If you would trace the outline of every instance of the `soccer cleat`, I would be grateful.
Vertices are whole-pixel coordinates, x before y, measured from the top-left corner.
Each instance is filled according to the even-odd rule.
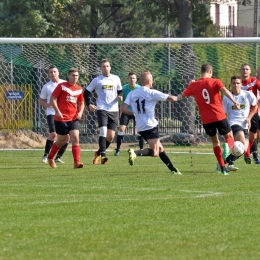
[[[229,154],[230,153],[228,144],[226,142],[225,144],[224,142],[223,147],[222,157],[225,161],[228,156]]]
[[[224,170],[220,172],[224,175],[228,175],[230,174],[226,171]]]
[[[55,164],[56,163],[64,164],[64,163],[60,158],[56,158],[55,160]]]
[[[97,165],[99,163],[100,155],[96,154],[98,153],[96,151],[94,154],[93,164]]]
[[[239,169],[239,168],[234,166],[233,164],[229,165],[227,167],[227,172],[234,171],[240,170]]]
[[[48,162],[50,166],[50,167],[55,168],[57,168],[56,164],[54,160],[55,159],[49,159],[48,157]]]
[[[130,165],[134,165],[134,160],[136,159],[136,155],[133,149],[130,148],[128,151],[129,157],[129,163]]]
[[[182,175],[180,171],[176,168],[176,171],[172,171],[173,174],[176,175]]]
[[[42,161],[40,162],[44,163],[47,163],[48,161],[47,155],[42,157]]]
[[[106,164],[108,160],[108,158],[104,156],[104,157],[101,158],[101,164]]]
[[[75,163],[74,164],[74,168],[83,168],[84,164],[83,166],[83,163],[79,162]]]
[[[221,168],[218,162],[216,165],[216,172],[219,173],[221,172]]]
[[[255,158],[257,159],[254,159],[254,163],[256,164],[260,164],[260,162],[259,158]]]
[[[120,149],[115,149],[115,153],[114,154],[115,156],[119,156],[120,152]]]
[[[244,157],[244,159],[246,163],[247,164],[251,164],[252,162],[251,158],[249,157]]]

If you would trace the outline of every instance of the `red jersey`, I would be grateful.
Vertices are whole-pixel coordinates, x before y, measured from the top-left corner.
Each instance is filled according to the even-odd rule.
[[[260,84],[259,80],[254,77],[250,77],[250,78],[246,80],[242,80],[242,85],[241,89],[245,90],[252,91],[256,97],[257,99],[258,94],[258,90],[260,90]]]
[[[219,93],[220,89],[225,86],[219,79],[207,78],[200,78],[198,81],[192,82],[188,85],[187,89],[184,90],[183,93],[184,96],[193,96],[195,99],[199,109],[201,117],[202,123],[206,124],[222,120],[226,118],[223,106],[222,105],[222,101],[221,97]]]
[[[84,102],[83,90],[81,86],[77,85],[77,84],[73,86],[68,83],[70,82],[63,82],[59,84],[58,84],[52,94],[57,100],[57,105],[59,109],[63,116],[63,118],[58,117],[55,115],[53,120],[65,122],[72,121],[76,119],[78,113],[77,108],[77,103],[80,103]]]

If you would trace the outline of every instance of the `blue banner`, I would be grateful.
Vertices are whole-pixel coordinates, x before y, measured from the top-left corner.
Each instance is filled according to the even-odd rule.
[[[7,91],[5,94],[5,98],[11,100],[22,100],[24,98],[24,94],[23,91]]]

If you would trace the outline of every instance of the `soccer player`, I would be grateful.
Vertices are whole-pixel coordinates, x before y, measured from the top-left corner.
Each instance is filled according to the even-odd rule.
[[[70,68],[68,74],[68,81],[58,84],[58,85],[53,92],[51,97],[50,102],[55,111],[54,121],[57,135],[58,135],[57,141],[53,144],[50,152],[48,156],[48,161],[49,165],[53,168],[57,168],[54,158],[55,155],[66,142],[67,140],[67,136],[69,133],[72,144],[72,152],[74,160],[74,168],[82,168],[84,164],[80,162],[79,130],[79,120],[81,119],[84,108],[84,100],[83,91],[82,87],[77,84],[79,77],[78,69],[74,68]]]
[[[118,101],[122,101],[123,97],[122,98],[123,93],[122,88],[121,81],[119,77],[110,73],[111,69],[110,61],[106,59],[102,59],[100,67],[102,74],[94,78],[91,82],[86,88],[84,92],[84,96],[86,105],[90,111],[95,112],[97,109],[97,115],[99,131],[99,148],[94,155],[93,164],[98,164],[99,157],[101,157],[101,164],[106,164],[108,160],[106,156],[106,150],[114,139],[116,129],[118,124],[119,112]],[[91,93],[94,89],[97,95],[96,105],[91,103]]]
[[[234,139],[235,141],[239,141],[243,143],[246,151],[249,143],[248,142],[249,133],[248,132],[248,127],[252,118],[255,114],[257,110],[257,102],[256,98],[252,92],[250,91],[241,90],[242,83],[241,82],[241,78],[237,75],[231,76],[231,89],[233,97],[236,102],[240,104],[240,109],[236,109],[232,101],[225,96],[224,95],[223,102],[223,106],[233,133]],[[228,164],[227,171],[236,171],[239,169],[234,166],[234,161],[238,158],[231,154],[225,159]],[[250,109],[251,106],[251,111]]]
[[[124,135],[125,130],[131,119],[134,121],[134,126],[135,124],[135,119],[133,115],[127,115],[123,113],[122,113],[120,117],[120,125],[119,130],[117,134],[117,147],[115,152],[115,156],[118,156],[120,153],[120,149]],[[128,77],[129,83],[126,84],[122,86],[123,92],[123,99],[122,103],[123,103],[130,91],[140,88],[140,85],[136,84],[137,80],[137,76],[135,72],[130,72],[128,75]],[[144,142],[142,137],[139,135],[138,134],[139,145],[140,149],[143,149]]]
[[[171,161],[164,150],[163,146],[160,141],[159,137],[158,126],[158,122],[155,118],[155,108],[157,101],[163,101],[174,102],[178,101],[178,97],[165,94],[157,90],[152,89],[153,82],[153,78],[152,74],[148,71],[141,73],[140,79],[141,83],[141,87],[135,90],[130,92],[126,98],[122,107],[122,112],[128,115],[134,115],[135,117],[137,130],[144,140],[148,142],[150,148],[146,148],[142,150],[138,150],[134,151],[133,149],[128,149],[129,157],[129,164],[133,166],[136,156],[146,156],[159,157],[166,165],[173,174],[181,175],[178,169],[174,167]],[[130,106],[132,110],[129,109]]]
[[[53,144],[57,137],[54,121],[55,110],[53,108],[50,103],[50,100],[52,93],[59,83],[65,82],[65,80],[59,79],[59,72],[57,67],[52,65],[49,69],[48,76],[49,74],[50,81],[44,85],[41,91],[40,98],[40,104],[46,109],[47,121],[49,130],[49,134],[46,141],[44,154],[42,158],[42,163],[47,163],[47,155],[48,155]],[[61,159],[62,156],[66,150],[68,145],[69,140],[69,136],[68,134],[66,142],[63,147],[59,150],[55,159],[56,164],[57,163],[64,163]]]
[[[223,109],[221,97],[219,93],[220,91],[232,101],[237,109],[239,108],[239,105],[233,97],[231,93],[224,85],[219,79],[212,78],[213,71],[213,67],[208,63],[206,63],[201,66],[201,77],[199,80],[191,82],[182,94],[184,97],[189,96],[193,96],[195,99],[199,109],[202,123],[206,133],[210,138],[212,142],[213,146],[213,150],[218,162],[220,166],[220,170],[223,175],[228,175],[224,160],[229,154],[229,150],[234,146],[234,140],[231,128],[226,117],[224,109]],[[220,142],[217,134],[217,130],[220,135],[224,136],[225,140],[223,154],[220,146]]]
[[[247,64],[242,64],[241,68],[242,88],[244,90],[252,91],[256,98],[257,98],[258,94],[258,90],[260,89],[260,81],[256,78],[252,76],[251,75],[251,69],[249,65]],[[258,115],[257,110],[255,114],[252,118],[251,121],[251,125],[249,131],[249,145],[246,152],[245,151],[244,159],[247,164],[251,164],[250,151],[250,150],[253,145],[255,141],[257,136],[258,120]],[[253,154],[255,163],[259,165],[260,162],[257,156],[257,152]],[[256,148],[254,149],[257,149],[257,145]]]
[[[260,103],[259,90],[257,94],[258,108],[258,117],[257,132],[256,137],[252,146],[251,145],[250,153],[254,154],[253,155],[254,160],[255,164],[260,164],[260,161],[258,157],[258,143],[260,139]],[[259,67],[256,72],[256,79],[260,80],[260,67]]]

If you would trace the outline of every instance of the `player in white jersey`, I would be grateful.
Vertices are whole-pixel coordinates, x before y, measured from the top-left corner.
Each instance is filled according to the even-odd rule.
[[[234,137],[234,141],[241,141],[245,147],[246,152],[249,144],[248,140],[249,136],[248,130],[250,127],[250,123],[252,118],[255,114],[257,110],[257,101],[255,95],[250,91],[241,90],[241,79],[239,75],[235,75],[231,77],[231,85],[233,97],[236,102],[240,104],[240,109],[236,109],[233,103],[228,98],[224,97],[223,100],[223,106],[228,118]],[[234,161],[238,158],[231,154],[225,159],[228,164],[228,168],[227,166],[228,171],[235,171],[239,169],[234,166]]]
[[[98,164],[98,160],[101,155],[101,164],[106,164],[108,160],[106,156],[106,150],[114,139],[115,133],[117,128],[119,115],[119,111],[118,100],[122,101],[123,97],[122,86],[120,78],[116,75],[110,74],[111,66],[109,60],[103,59],[100,67],[102,75],[98,76],[92,80],[90,84],[86,88],[84,94],[85,101],[86,105],[91,112],[97,111],[98,124],[99,128],[99,150],[95,152],[94,157],[93,164]],[[97,95],[96,105],[91,103],[91,93],[94,89]]]
[[[55,110],[53,108],[50,103],[50,99],[54,90],[57,86],[60,83],[65,82],[65,80],[59,79],[59,72],[57,67],[52,65],[49,69],[48,76],[49,74],[50,81],[44,85],[41,91],[40,98],[40,105],[41,105],[46,109],[47,121],[49,130],[49,134],[46,141],[44,153],[42,160],[43,163],[47,163],[48,160],[47,157],[53,144],[57,137],[54,121]],[[65,145],[60,149],[56,156],[55,161],[57,163],[64,163],[61,159],[62,156],[66,150],[69,140],[69,136],[67,136],[67,141]]]
[[[163,146],[160,141],[159,137],[158,126],[158,122],[155,117],[155,108],[157,101],[162,101],[175,102],[182,98],[180,97],[172,96],[153,89],[152,90],[153,80],[152,74],[148,71],[141,73],[140,79],[141,83],[141,87],[129,93],[122,107],[122,112],[126,114],[135,116],[137,130],[142,137],[148,142],[150,148],[146,148],[142,150],[138,150],[134,151],[133,149],[128,149],[129,157],[129,164],[133,166],[136,156],[146,156],[159,157],[163,161],[173,174],[181,174],[178,169],[174,167],[171,161],[165,152]],[[132,110],[129,109],[131,106]]]
[[[117,141],[116,139],[117,146],[115,150],[115,156],[118,156],[120,153],[120,149],[123,139],[125,132],[125,130],[131,120],[133,120],[134,126],[135,128],[135,120],[134,116],[123,114],[125,113],[121,113],[120,120],[120,125],[119,130],[117,133]],[[136,89],[141,87],[140,85],[136,83],[137,81],[137,76],[135,72],[131,71],[130,73],[129,71],[128,77],[129,83],[125,84],[122,88],[123,94],[123,99],[122,103],[124,103],[124,101],[129,93],[130,92]],[[138,136],[139,145],[140,149],[143,149],[144,143],[144,142],[143,138],[139,135]]]

